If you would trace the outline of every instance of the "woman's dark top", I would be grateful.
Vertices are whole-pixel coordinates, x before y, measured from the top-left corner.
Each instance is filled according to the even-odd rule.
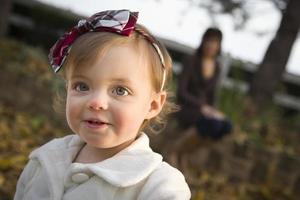
[[[183,70],[179,78],[177,96],[179,105],[181,106],[181,110],[177,114],[178,119],[181,126],[185,128],[195,123],[200,116],[202,115],[200,111],[201,106],[206,104],[213,106],[215,102],[215,98],[216,88],[220,73],[219,63],[216,60],[216,68],[213,76],[208,79],[204,79],[202,73],[202,66],[200,60],[192,58],[185,62]]]

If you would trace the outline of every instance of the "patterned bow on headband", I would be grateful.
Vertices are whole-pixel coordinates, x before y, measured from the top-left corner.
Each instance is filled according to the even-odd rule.
[[[65,33],[54,45],[50,50],[49,58],[51,66],[56,74],[60,70],[65,60],[71,49],[71,47],[75,40],[82,35],[89,32],[99,32],[103,31],[116,33],[125,36],[129,36],[132,32],[134,30],[145,37],[152,45],[157,53],[161,61],[163,68],[163,76],[161,88],[161,92],[163,89],[166,77],[165,62],[157,41],[150,35],[146,33],[142,30],[136,29],[135,25],[137,21],[138,16],[138,12],[131,12],[128,10],[109,10],[97,13],[85,20],[80,20],[77,26],[73,27],[70,31]]]
[[[55,72],[58,72],[63,64],[64,61],[70,50],[73,43],[77,38],[85,33],[89,32],[93,32],[104,31],[117,33],[121,35],[128,36],[134,30],[138,15],[138,12],[131,12],[127,10],[112,10],[110,11],[105,11],[97,13],[89,18],[85,20],[80,20],[77,26],[73,27],[70,31],[65,33],[54,45],[50,50],[49,58],[51,66]]]

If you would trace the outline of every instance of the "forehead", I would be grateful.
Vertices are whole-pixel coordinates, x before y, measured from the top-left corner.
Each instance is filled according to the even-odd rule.
[[[205,41],[210,42],[215,42],[219,43],[220,42],[220,38],[219,38],[215,36],[210,36],[206,38],[205,38],[204,42],[207,42]]]
[[[135,84],[141,84],[141,82],[149,82],[149,71],[143,58],[143,54],[138,51],[134,45],[125,44],[123,45],[116,45],[111,47],[100,53],[95,57],[94,61],[87,65],[81,65],[76,67],[71,75],[72,76],[80,75],[84,75],[91,78],[91,79],[112,80],[112,79],[125,80],[129,81]]]

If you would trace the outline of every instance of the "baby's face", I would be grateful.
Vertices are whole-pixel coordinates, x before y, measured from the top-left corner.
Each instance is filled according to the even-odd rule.
[[[94,63],[88,67],[79,67],[69,76],[68,85],[66,110],[67,120],[70,128],[84,140],[88,145],[99,148],[111,148],[126,144],[130,144],[135,138],[143,121],[150,118],[154,115],[152,107],[156,95],[152,89],[149,71],[142,58],[131,46],[121,46],[113,47],[107,51],[104,55],[98,57]]]

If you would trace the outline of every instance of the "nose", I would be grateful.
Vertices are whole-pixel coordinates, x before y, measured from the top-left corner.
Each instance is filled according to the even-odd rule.
[[[88,108],[91,110],[95,110],[97,111],[102,110],[106,110],[108,107],[108,99],[106,95],[99,92],[97,93],[96,93],[92,95],[91,96],[88,102]]]

